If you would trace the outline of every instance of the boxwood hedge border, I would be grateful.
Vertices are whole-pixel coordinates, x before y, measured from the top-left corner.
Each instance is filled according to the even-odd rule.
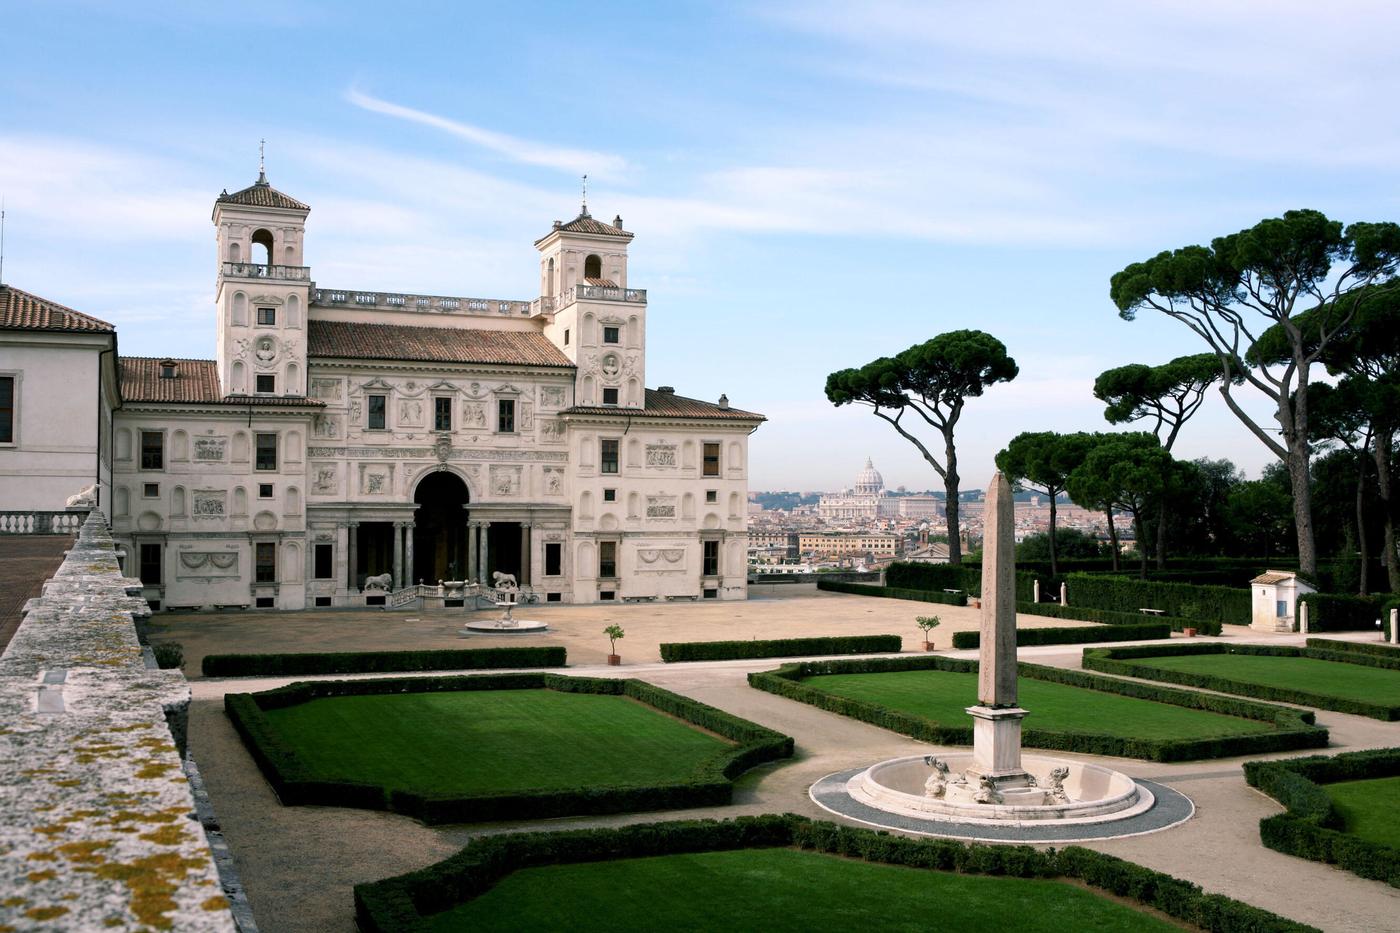
[[[1294,759],[1248,762],[1243,766],[1247,783],[1283,804],[1285,812],[1260,820],[1260,840],[1270,849],[1301,858],[1333,864],[1356,875],[1400,888],[1400,849],[1369,841],[1345,832],[1343,820],[1322,786],[1336,782],[1400,776],[1400,747]]]
[[[1019,662],[1018,673],[1022,677],[1272,723],[1274,731],[1245,735],[1209,736],[1193,739],[1152,739],[1094,733],[1056,731],[1036,728],[1031,719],[1023,730],[1022,741],[1026,747],[1167,762],[1205,759],[1322,747],[1328,743],[1328,729],[1315,725],[1312,713],[1269,704],[1100,676],[1093,673]],[[835,695],[803,683],[806,678],[827,674],[850,674],[926,670],[972,673],[979,669],[976,661],[927,656],[903,658],[883,658],[798,662],[747,675],[750,686],[938,745],[971,745],[973,729],[970,723],[946,724],[863,700]]]
[[[1364,655],[1393,660],[1400,665],[1400,645],[1380,642],[1357,642],[1311,637],[1305,640],[1308,648]]]
[[[1197,885],[1100,852],[1076,846],[1042,851],[1029,846],[996,846],[928,838],[915,839],[788,814],[770,814],[724,821],[701,820],[655,823],[613,828],[507,834],[478,838],[454,856],[415,872],[354,887],[357,924],[364,933],[421,933],[429,928],[429,916],[480,896],[511,872],[542,866],[752,848],[792,848],[882,864],[961,874],[1076,881],[1111,897],[1124,898],[1211,933],[1307,933],[1316,929],[1219,894],[1207,894]]]
[[[1400,669],[1400,662],[1395,658],[1376,656],[1356,651],[1324,648],[1252,645],[1230,645],[1217,642],[1187,644],[1173,644],[1084,649],[1082,666],[1088,670],[1200,688],[1257,699],[1296,704],[1364,716],[1384,721],[1400,721],[1400,704],[1374,703],[1307,691],[1256,684],[1211,674],[1172,670],[1151,665],[1150,658],[1200,654],[1235,654],[1306,658],[1390,669]]]
[[[902,599],[958,606],[966,606],[968,597],[964,594],[951,594],[938,591],[893,587],[871,584],[850,583],[817,579],[817,590],[857,595]]]
[[[566,648],[560,646],[515,647],[355,652],[242,654],[214,654],[203,657],[201,673],[208,677],[263,676],[304,676],[315,675],[484,669],[564,667],[567,662]]]
[[[1130,624],[1054,628],[1016,629],[1016,643],[1018,647],[1157,639],[1170,639],[1172,628],[1167,622],[1137,622]],[[964,631],[954,633],[952,637],[952,647],[957,650],[977,649],[980,645],[980,631]]]
[[[429,825],[512,819],[544,819],[570,815],[597,814],[724,805],[732,800],[733,778],[758,765],[792,756],[793,738],[688,698],[635,679],[569,677],[541,672],[471,676],[304,682],[260,693],[226,694],[225,711],[281,803],[340,806],[389,811],[414,817]],[[289,744],[265,713],[318,698],[364,695],[511,689],[536,689],[625,696],[737,743],[702,762],[689,780],[672,784],[596,786],[505,794],[425,795],[378,784],[316,780],[293,744]]]
[[[664,643],[659,646],[661,660],[668,663],[698,661],[801,656],[808,655],[870,654],[902,651],[902,638],[896,634],[778,639]]]

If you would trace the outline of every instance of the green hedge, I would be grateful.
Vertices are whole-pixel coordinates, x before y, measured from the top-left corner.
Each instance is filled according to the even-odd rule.
[[[1162,761],[1194,760],[1326,746],[1329,731],[1315,725],[1312,713],[1256,702],[1105,677],[1074,670],[1020,663],[1017,672],[1023,677],[1273,723],[1277,728],[1271,732],[1177,740],[1155,739],[1039,729],[1028,723],[1021,736],[1026,747]],[[951,725],[854,698],[832,694],[804,683],[805,678],[827,674],[851,674],[919,670],[939,670],[967,673],[978,671],[977,662],[932,656],[799,662],[747,675],[750,686],[938,745],[971,745],[971,723]]]
[[[1238,654],[1289,657],[1302,657],[1368,666],[1395,668],[1394,659],[1349,651],[1338,651],[1312,647],[1302,648],[1278,646],[1232,645],[1205,643],[1134,646],[1111,648],[1085,648],[1082,665],[1087,670],[1177,684],[1254,698],[1328,709],[1388,721],[1400,720],[1400,704],[1372,703],[1305,691],[1250,683],[1210,674],[1166,669],[1151,665],[1150,658],[1194,654]]]
[[[1247,782],[1280,802],[1286,809],[1285,813],[1265,818],[1260,823],[1261,840],[1266,847],[1302,858],[1329,863],[1368,879],[1383,881],[1394,887],[1400,887],[1400,849],[1371,842],[1345,832],[1343,820],[1321,785],[1346,781],[1400,776],[1400,747],[1289,760],[1248,762],[1243,766]]]
[[[941,591],[945,589],[960,589],[971,595],[980,593],[981,567],[957,566],[946,564],[903,562],[894,562],[885,570],[885,582],[888,587],[927,591]]]
[[[1375,642],[1354,642],[1311,637],[1306,640],[1307,647],[1322,650],[1355,654],[1400,660],[1400,645]]]
[[[511,819],[540,819],[564,816],[724,805],[732,800],[732,779],[754,766],[793,755],[793,739],[710,706],[635,679],[578,678],[537,672],[518,674],[493,674],[464,677],[398,678],[349,681],[305,682],[255,694],[226,694],[225,711],[282,803],[356,807],[402,813],[432,824]],[[635,786],[591,786],[572,789],[458,796],[424,796],[380,785],[314,780],[294,747],[285,742],[265,712],[323,697],[381,694],[500,689],[547,689],[565,692],[622,695],[738,743],[705,761],[689,781],[675,784]]]
[[[1171,626],[1164,622],[1137,622],[1130,624],[1058,628],[1016,629],[1017,647],[1151,639],[1168,639],[1171,635]],[[974,649],[980,647],[980,631],[965,631],[953,633],[952,643],[953,649]]]
[[[937,591],[865,584],[847,583],[818,579],[817,586],[819,590],[858,595],[911,600],[961,606],[966,605],[967,596],[950,594]]]
[[[1121,577],[1076,573],[1068,577],[1068,593],[1070,605],[1124,612],[1136,612],[1142,608],[1162,609],[1168,615],[1201,622],[1208,621],[1233,624],[1249,624],[1252,614],[1250,589],[1135,580]]]
[[[158,643],[151,646],[153,655],[159,669],[177,669],[182,668],[184,659],[182,644],[170,642],[168,643]]]
[[[1298,602],[1307,604],[1309,608],[1309,632],[1346,631],[1377,631],[1376,620],[1382,617],[1382,608],[1388,600],[1389,596],[1365,596],[1322,593],[1309,593],[1300,597]]]
[[[1017,614],[1039,615],[1048,617],[1093,622],[1110,625],[1136,625],[1148,620],[1168,624],[1173,631],[1180,631],[1186,628],[1193,628],[1203,635],[1221,635],[1222,627],[1218,621],[1195,619],[1187,619],[1175,616],[1148,616],[1138,611],[1124,612],[1091,608],[1075,605],[1064,606],[1056,604],[1017,602]]]
[[[787,814],[772,814],[720,822],[706,820],[645,824],[614,828],[508,834],[477,838],[459,853],[419,871],[354,887],[357,924],[366,933],[424,933],[433,915],[478,897],[512,872],[549,865],[752,848],[792,848],[914,869],[1024,878],[1076,880],[1105,894],[1162,912],[1187,926],[1216,933],[1316,933],[1315,929],[1221,895],[1205,894],[1199,886],[1118,858],[1077,846],[1042,851],[1030,846],[969,844],[945,839],[916,839]]]
[[[667,643],[660,644],[661,659],[665,662],[677,662],[815,655],[868,654],[901,651],[903,645],[899,635],[874,635],[755,640]]]
[[[203,657],[202,674],[213,677],[254,676],[283,676],[452,670],[561,667],[566,665],[566,648],[557,646],[361,652],[250,654],[214,654]]]

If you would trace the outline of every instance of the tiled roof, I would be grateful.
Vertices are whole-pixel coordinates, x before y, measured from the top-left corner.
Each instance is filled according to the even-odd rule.
[[[585,277],[585,282],[589,285],[604,287],[614,288],[618,287],[616,282],[610,279],[603,278]]]
[[[303,406],[324,407],[324,402],[299,396],[223,395],[220,389],[215,361],[208,360],[134,357],[120,357],[121,394],[124,402],[155,402],[244,406]],[[162,379],[160,371],[164,362],[176,363],[176,377]]]
[[[246,188],[231,194],[226,191],[216,198],[216,203],[221,203],[257,207],[309,211],[309,206],[271,187],[264,174],[260,174],[258,181]]]
[[[634,233],[613,225],[596,220],[585,211],[571,221],[555,226],[553,232],[564,232],[611,236],[626,239],[634,238]],[[536,243],[540,242],[546,237],[542,237]]]
[[[427,327],[318,320],[311,320],[308,329],[308,356],[426,362],[501,364],[572,368],[573,364],[552,342],[538,332]]]
[[[744,421],[766,421],[766,417],[760,414],[677,395],[674,392],[646,389],[644,406],[642,410],[613,406],[577,406],[565,410],[562,414],[603,415],[639,415],[655,417]]]
[[[1256,584],[1267,585],[1276,584],[1296,577],[1297,573],[1282,571],[1268,571],[1251,580],[1251,584]]]
[[[114,325],[8,285],[0,285],[0,329],[15,329],[45,331],[60,331],[82,333],[114,333]]]

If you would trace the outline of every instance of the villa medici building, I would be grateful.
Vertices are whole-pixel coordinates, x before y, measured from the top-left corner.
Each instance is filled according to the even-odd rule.
[[[0,308],[28,307],[28,315],[0,311],[0,350],[40,334],[55,351],[69,342],[94,371],[87,382],[72,372],[63,381],[83,388],[91,435],[68,474],[61,453],[31,454],[26,471],[87,477],[31,486],[75,491],[100,479],[103,508],[153,604],[165,609],[234,606],[292,609],[383,603],[383,589],[365,587],[367,578],[389,573],[393,589],[445,580],[490,581],[494,572],[510,573],[546,601],[741,599],[746,595],[747,442],[763,416],[646,386],[646,291],[629,286],[627,261],[632,232],[582,213],[537,239],[540,297],[525,301],[396,294],[320,285],[305,262],[306,205],[277,190],[261,175],[253,186],[217,197],[216,360],[134,358],[100,350],[113,328],[96,319],[6,286]],[[0,395],[9,389],[10,445],[0,444],[0,465],[46,431],[47,373],[42,351],[0,360]]]

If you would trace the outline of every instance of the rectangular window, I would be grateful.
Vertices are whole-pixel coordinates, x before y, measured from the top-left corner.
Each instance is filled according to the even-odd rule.
[[[139,554],[139,578],[143,584],[151,586],[162,585],[162,546],[159,544],[141,543]]]
[[[616,489],[612,488],[603,489],[602,498],[604,502],[616,502]]]
[[[257,321],[258,325],[262,325],[271,326],[276,324],[276,309],[273,307],[259,307],[257,310]]]
[[[498,404],[498,433],[515,433],[515,399],[499,399]]]
[[[712,490],[706,490],[705,499],[706,503],[717,503],[717,490],[710,489]]]
[[[367,395],[367,429],[382,430],[386,428],[387,395]]]
[[[333,579],[333,544],[316,544],[314,550],[314,579]]]
[[[720,443],[704,443],[703,448],[703,465],[702,476],[720,476]]]
[[[562,572],[562,543],[545,543],[545,567],[544,572],[545,576],[560,576]]]
[[[617,574],[617,541],[601,541],[599,545],[599,568],[598,573],[600,578],[615,578]]]
[[[262,394],[270,394],[275,392],[275,374],[260,373],[256,375],[255,384],[256,392]]]
[[[713,577],[719,575],[719,548],[720,542],[716,540],[707,540],[702,542],[703,553],[702,566],[702,576]]]
[[[615,591],[611,590],[599,590],[599,601],[611,601],[615,600]]]
[[[608,344],[618,344],[620,341],[620,328],[616,326],[603,326],[603,343]]]
[[[705,599],[718,599],[718,589],[712,588],[707,588],[702,591],[702,597]]]
[[[160,488],[158,483],[145,483],[143,486],[143,498],[158,498],[160,494]]]
[[[260,483],[258,486],[258,497],[261,499],[268,499],[273,498],[274,492],[273,484],[269,483]]]
[[[604,405],[614,406],[618,404],[619,396],[619,392],[618,388],[612,387],[606,387],[602,390],[603,402]]]
[[[156,431],[141,431],[141,470],[163,470],[163,433]]]
[[[277,433],[257,433],[256,438],[256,454],[255,469],[261,471],[274,471],[278,469],[277,456]]]
[[[570,329],[565,329],[564,334],[563,343],[566,347],[570,345]]]
[[[546,602],[562,602],[562,594],[557,592],[553,592],[546,594]]]
[[[434,398],[434,431],[452,431],[452,399],[445,397]]]
[[[255,583],[276,583],[276,542],[257,542],[255,546]]]
[[[10,444],[14,443],[15,411],[15,376],[2,376],[0,380],[0,443]]]
[[[600,472],[606,474],[617,474],[619,470],[619,439],[600,439]]]

